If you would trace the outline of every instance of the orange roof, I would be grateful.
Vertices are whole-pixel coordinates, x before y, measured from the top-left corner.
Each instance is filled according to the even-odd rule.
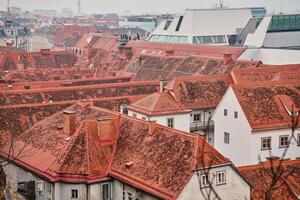
[[[143,114],[145,114],[151,116],[159,115],[163,115],[173,113],[171,114],[178,113],[185,113],[190,112],[190,110],[184,109],[180,106],[180,105],[174,98],[170,92],[158,92],[160,93],[155,93],[151,94],[140,100],[126,107],[129,109]]]
[[[215,108],[221,100],[227,89],[229,85],[233,82],[230,75],[210,75],[208,76],[184,77],[176,78],[166,86],[166,89],[171,90],[174,94],[175,98],[179,103],[182,107],[189,109]]]
[[[197,135],[188,134],[159,125],[154,122],[148,122],[128,117],[122,117],[120,121],[120,132],[109,173],[113,177],[138,188],[162,199],[176,199],[192,176],[195,170],[204,168],[210,166],[227,165],[231,165],[231,161],[225,158],[206,142],[201,136]]]
[[[213,148],[201,136],[189,134],[162,126],[152,122],[148,122],[95,107],[85,103],[71,106],[67,110],[75,111],[75,130],[73,134],[67,136],[63,129],[64,115],[61,111],[37,123],[19,136],[17,141],[14,145],[15,154],[26,144],[20,156],[10,161],[51,182],[90,183],[109,179],[108,174],[118,179],[156,196],[165,199],[175,199],[180,193],[195,171],[210,166],[229,165],[233,164]],[[4,146],[1,150],[2,156],[7,157],[10,145],[7,134],[4,141]],[[98,118],[106,120],[114,120],[106,123],[99,126]]]
[[[264,200],[267,190],[270,186],[272,179],[273,175],[272,171],[278,171],[275,175],[282,173],[274,187],[274,189],[271,193],[271,200],[279,200],[283,199],[290,200],[298,200],[300,193],[300,160],[288,160],[286,161],[269,161],[256,165],[240,167],[238,169],[244,177],[246,177],[249,182],[254,186],[251,192],[251,200]]]
[[[240,84],[232,85],[232,87],[238,100],[249,123],[253,130],[269,129],[278,128],[287,128],[291,126],[291,118],[290,114],[291,108],[293,103],[295,109],[300,107],[300,94],[299,90],[300,86],[300,81],[276,81],[274,82],[264,82],[248,84]]]

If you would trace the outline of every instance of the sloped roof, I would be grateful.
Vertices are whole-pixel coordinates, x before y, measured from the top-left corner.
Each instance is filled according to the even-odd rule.
[[[240,68],[252,68],[256,67],[260,65],[260,61],[243,61],[231,60],[227,63],[224,62],[224,59],[214,58],[215,57],[195,56],[173,56],[155,55],[143,54],[140,58],[142,64],[139,69],[135,76],[134,80],[170,80],[176,77],[187,76],[207,75],[222,74],[229,74],[233,69]]]
[[[131,105],[127,106],[128,109],[145,114],[150,116],[161,115],[172,113],[186,113],[190,111],[181,107],[180,105],[175,99],[170,92],[157,92],[159,93],[155,93],[151,94],[140,100],[131,104]]]
[[[15,154],[11,156],[13,157],[21,153],[13,162],[39,176],[43,177],[52,182],[91,183],[108,179],[108,174],[118,179],[156,196],[165,199],[175,199],[196,170],[201,168],[219,165],[232,165],[231,161],[225,158],[206,142],[201,136],[188,134],[153,123],[133,118],[87,104],[87,103],[72,105],[67,110],[75,111],[75,132],[70,136],[65,134],[62,126],[64,115],[62,111],[47,118],[37,123],[32,127],[20,135],[14,144]],[[99,118],[102,119],[112,120],[109,126],[105,125],[105,131],[109,131],[109,138],[98,132],[102,128],[98,129],[96,122]],[[9,144],[7,140],[3,140],[2,156],[7,156],[6,154],[9,150]]]
[[[251,200],[264,200],[265,198],[266,192],[269,187],[272,180],[272,170],[278,170],[277,176],[280,172],[282,174],[274,187],[272,194],[271,199],[278,200],[284,199],[289,200],[295,200],[299,199],[300,191],[300,160],[291,160],[287,161],[282,161],[281,163],[278,161],[270,161],[256,165],[247,166],[239,167],[238,169],[245,178],[254,186],[251,192]]]
[[[186,134],[151,122],[147,122],[127,117],[123,117],[120,121],[120,132],[109,174],[118,179],[156,196],[163,199],[175,199],[180,193],[193,174],[194,170],[210,166],[231,164],[231,162],[220,154],[212,147],[206,143],[205,139],[197,135]]]
[[[179,104],[188,109],[214,108],[218,105],[230,84],[234,83],[230,75],[211,75],[209,76],[183,77],[176,78],[167,85],[165,89],[172,91],[175,97]]]
[[[254,69],[250,68],[240,69],[234,69],[232,73],[233,76],[235,80],[234,81],[238,83],[257,82],[269,81],[292,80],[300,80],[300,66],[299,64],[295,64],[293,65],[284,65],[278,66],[266,65],[262,65],[259,67]]]
[[[33,68],[60,68],[64,66],[65,67],[71,67],[76,63],[77,59],[78,59],[76,55],[70,52],[60,51],[41,50],[40,52],[13,52],[7,51],[3,52],[0,56],[0,66],[1,66],[0,70],[15,70],[19,68],[18,65],[22,63],[24,69]]]
[[[269,129],[278,128],[286,128],[290,127],[291,123],[291,117],[289,112],[292,112],[286,108],[291,108],[290,102],[293,102],[295,113],[300,107],[300,82],[296,80],[297,81],[281,81],[267,82],[242,84],[232,85],[233,90],[238,100],[249,123],[253,130]],[[289,98],[289,103],[284,99]]]
[[[108,179],[107,174],[108,167],[112,156],[113,140],[117,136],[115,132],[111,141],[103,141],[97,132],[96,118],[112,116],[112,114],[94,107],[87,107],[78,104],[68,108],[68,110],[76,111],[76,116],[75,123],[76,131],[70,136],[66,135],[61,127],[63,123],[63,113],[62,111],[46,119],[39,122],[19,136],[14,145],[17,150],[14,156],[20,155],[15,162],[32,171],[42,177],[46,178],[52,182],[62,181],[75,183],[82,182],[91,182]],[[4,148],[4,153],[10,150]]]

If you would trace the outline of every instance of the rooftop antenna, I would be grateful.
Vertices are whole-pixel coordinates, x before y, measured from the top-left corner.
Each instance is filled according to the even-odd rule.
[[[10,0],[7,0],[7,13],[9,17],[10,15]]]

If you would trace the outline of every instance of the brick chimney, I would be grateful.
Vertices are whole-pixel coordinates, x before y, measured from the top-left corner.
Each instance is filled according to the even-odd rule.
[[[71,110],[66,110],[63,112],[64,118],[64,123],[63,125],[64,133],[70,136],[75,132],[75,126],[76,112]]]
[[[157,125],[157,121],[155,120],[149,120],[148,123],[149,121],[148,126],[149,134],[152,135],[153,135],[153,134],[155,130]]]
[[[133,48],[131,47],[123,46],[119,46],[119,53],[122,58],[131,58],[133,54]]]
[[[167,82],[166,80],[160,80],[160,92],[164,92],[164,88]]]
[[[115,136],[116,128],[117,118],[115,117],[101,117],[97,119],[97,130],[98,136],[100,139],[100,141],[109,141],[113,140],[114,136]]]
[[[228,65],[233,59],[232,54],[228,53],[224,53],[224,63],[223,61],[224,65]]]

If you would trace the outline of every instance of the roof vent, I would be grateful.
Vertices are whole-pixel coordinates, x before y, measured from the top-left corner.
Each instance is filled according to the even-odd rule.
[[[125,164],[127,169],[128,168],[129,168],[133,166],[134,162],[130,161],[131,162],[128,162]]]

